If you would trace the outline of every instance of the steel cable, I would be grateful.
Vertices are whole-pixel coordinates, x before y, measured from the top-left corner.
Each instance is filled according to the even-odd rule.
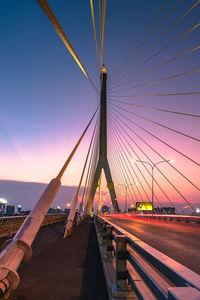
[[[156,168],[163,176],[167,181],[176,191],[184,200],[195,212],[195,210],[194,208],[190,203],[181,193],[175,186],[163,173],[156,165]],[[148,159],[153,165],[153,162],[146,154],[138,145],[127,132],[121,125],[119,125],[122,129],[133,142]],[[147,143],[142,139],[142,141],[146,144],[156,153],[164,160],[167,162],[167,160],[163,157],[154,149]],[[136,133],[131,130],[131,128],[122,121],[122,123],[130,129],[136,136],[140,138]],[[117,119],[117,121],[115,118],[115,122],[116,120],[117,124],[119,124],[118,120],[120,120],[121,121],[117,115],[113,113]],[[168,164],[172,167],[177,171],[177,169],[170,164]],[[200,190],[197,186],[196,188],[200,191]],[[193,183],[192,185],[195,187],[195,186]],[[186,179],[190,182],[187,178],[184,179]],[[178,173],[180,173],[179,170]]]
[[[150,73],[164,66],[165,66],[170,63],[176,61],[176,60],[185,56],[192,53],[193,52],[200,49],[200,46],[198,46],[194,48],[183,53],[182,54],[175,57],[163,63],[162,63],[155,67],[151,69],[146,71],[141,74],[130,79],[124,82],[122,82],[116,86],[112,86],[112,84],[109,89],[110,91],[116,88],[117,87],[122,86],[130,82],[131,82],[136,79],[140,78],[145,75]]]
[[[78,56],[72,46],[69,40],[63,30],[61,26],[56,18],[47,1],[45,0],[37,0],[37,1],[44,12],[50,21],[60,37],[63,42],[71,54],[82,71],[87,78],[90,82],[97,93],[99,94],[98,90],[97,89],[86,70],[85,69]]]
[[[82,199],[84,199],[83,201],[85,204],[85,208],[86,210],[87,203],[87,199],[89,184],[89,179],[91,171],[91,166],[93,158],[95,145],[96,135],[97,137],[97,128],[96,126],[95,136],[93,140],[93,143],[91,152],[90,159],[88,167],[87,175],[86,177],[84,190],[83,194]],[[99,119],[99,116],[98,117]]]
[[[85,161],[85,162],[82,173],[79,185],[79,189],[78,187],[79,190],[83,179],[83,177],[85,172],[86,166],[87,165],[89,156],[91,152],[93,142],[96,131],[98,120],[100,118],[97,118],[94,128],[91,139],[88,150],[87,155]],[[82,210],[83,202],[83,200],[85,192],[86,182],[85,183],[84,189],[83,193],[80,207],[79,214],[80,215]],[[86,174],[86,178],[87,180],[87,176]],[[76,195],[77,197],[79,196],[77,195]],[[88,166],[89,168],[89,165]],[[87,173],[88,175],[88,172]]]
[[[127,75],[131,74],[131,73],[139,68],[140,68],[145,64],[150,61],[161,53],[167,49],[175,43],[181,39],[186,36],[194,30],[200,26],[200,22],[198,23],[191,28],[185,32],[180,36],[165,46],[148,58],[143,61],[143,62],[139,64],[127,73],[126,76],[127,78]]]
[[[134,62],[138,60],[138,58],[142,56],[158,42],[166,33],[170,30],[179,22],[190,12],[191,12],[192,9],[200,3],[200,0],[198,0],[184,15],[177,20],[163,33],[148,47],[141,52],[127,67],[125,70],[131,66]],[[183,0],[179,0],[178,2],[182,1]]]
[[[130,65],[132,65],[133,62],[131,62],[127,67],[126,65],[127,63],[134,54],[135,53],[136,53],[138,49],[140,49],[143,45],[150,37],[160,26],[168,17],[176,8],[180,3],[181,1],[182,3],[182,0],[178,0],[176,4],[173,7],[164,17],[152,30],[147,36],[138,46],[132,53],[125,63],[124,62],[124,67],[125,67],[123,71],[122,69],[122,73],[128,69]],[[113,80],[116,80],[118,76],[113,76]]]
[[[102,48],[101,38],[102,34],[102,0],[99,0],[99,28],[100,42],[100,60],[102,66],[101,56]]]
[[[118,145],[116,141],[116,139],[114,139],[114,144],[118,154],[119,160],[123,170],[124,170],[123,175],[123,176],[125,180],[124,186],[126,190],[127,183],[128,181],[130,185],[131,183],[131,181],[129,176],[130,174],[131,176],[133,181],[135,182],[135,180],[133,178],[131,173],[130,172],[129,168],[127,168],[127,163],[125,167],[125,162],[123,158],[120,150],[119,149]],[[134,187],[135,186],[131,186],[131,190],[132,189],[136,199],[136,202],[138,198],[135,192]],[[129,175],[128,174],[127,170],[129,171]]]
[[[114,113],[115,117],[116,115],[119,121],[123,123],[126,127],[130,129],[130,131],[131,131],[151,149],[164,160],[167,161],[168,165],[169,165],[177,172],[186,180],[194,187],[199,191],[200,191],[200,188],[197,186],[183,174],[176,168],[171,164],[158,152],[143,139],[142,139],[140,135],[139,135],[122,120],[118,117],[120,116],[115,114],[117,113]],[[156,137],[157,139],[171,148],[177,152],[193,162],[199,166],[200,166],[200,164],[194,161],[186,156],[182,153],[171,146],[160,139]],[[146,130],[144,128],[140,127],[141,129],[145,131],[151,135],[155,137],[154,135],[150,133]],[[119,114],[122,116],[124,116],[121,113]],[[133,121],[129,120],[129,121],[133,123]]]
[[[103,66],[104,62],[104,49],[105,33],[105,28],[106,12],[106,0],[103,0],[102,15],[102,34],[101,43],[102,47],[101,52],[101,67]]]
[[[141,151],[147,158],[147,159],[153,163],[147,155],[138,145],[134,140],[123,128],[117,121],[114,117],[113,121],[116,124],[118,131],[126,142],[137,158],[141,162],[143,166],[151,177],[152,175],[149,171],[145,164],[142,161],[140,157],[132,146],[128,141],[122,132],[120,131],[119,126],[125,133],[129,138]],[[174,205],[173,203],[165,192],[155,178],[154,179],[154,180],[157,185],[162,192],[165,196],[167,199],[175,209],[176,210],[177,210]],[[137,167],[139,171],[146,183],[148,187],[149,187],[151,191],[152,189],[144,176],[140,169],[136,163],[136,167]],[[131,158],[132,160],[132,156],[129,154]],[[157,198],[155,194],[154,194],[156,198]]]
[[[127,112],[137,117],[154,124],[171,131],[175,133],[179,134],[183,136],[191,139],[195,141],[200,142],[200,139],[197,138],[189,135],[182,132],[169,127],[162,124],[154,121],[150,119],[133,112],[130,111],[118,106],[118,105],[115,104],[115,106],[119,109],[124,110],[122,111]],[[113,103],[109,103],[112,105],[113,107]]]
[[[99,130],[96,130],[96,134],[95,134],[93,151],[91,160],[89,176],[88,183],[87,197],[86,201],[87,205],[87,207],[90,199],[90,194],[93,182],[94,175],[96,167],[97,159],[98,142],[99,138]]]
[[[161,79],[149,82],[135,85],[130,87],[117,90],[115,90],[115,92],[119,92],[132,89],[140,87],[142,87],[150,85],[172,79],[177,78],[191,74],[195,73],[200,71],[200,68],[192,70],[191,71],[185,72],[178,74],[173,75],[168,77],[162,78]]]
[[[133,44],[129,50],[126,54],[121,60],[117,66],[115,66],[115,68],[111,72],[110,76],[112,76],[115,72],[120,70],[123,63],[126,64],[127,62],[126,57],[129,61],[128,57],[130,53],[135,46],[140,41],[143,36],[151,26],[153,23],[158,17],[165,7],[166,7],[167,3],[171,0],[166,0],[162,7],[161,7],[157,13],[154,17],[146,27],[143,32],[142,32],[138,38]],[[125,59],[125,63],[124,61]]]
[[[127,174],[128,180],[129,182],[130,187],[133,189],[135,197],[138,202],[138,198],[135,192],[134,186],[137,190],[139,195],[142,200],[143,201],[144,201],[142,196],[137,185],[136,184],[134,185],[130,185],[131,184],[133,183],[131,182],[130,178],[131,177],[133,181],[135,183],[135,180],[133,177],[131,172],[128,166],[126,161],[127,159],[127,157],[125,161],[124,153],[124,149],[123,151],[121,144],[118,143],[117,139],[116,134],[114,135],[115,141],[115,145],[116,149],[118,149],[121,159],[123,162],[123,163],[125,170],[128,170],[130,176],[130,177],[128,176],[128,172]]]
[[[200,95],[200,92],[184,92],[182,93],[169,93],[153,94],[143,94],[139,95],[141,94],[135,95],[115,95],[109,94],[109,96],[117,98],[138,98],[155,97],[160,97],[177,96],[181,96],[196,95]]]
[[[130,162],[130,160],[129,160],[125,151],[123,151],[124,155],[125,155],[126,159],[129,163],[130,166],[142,189],[148,200],[149,202],[149,198],[148,195],[143,186],[133,167],[133,166]],[[114,124],[112,119],[110,116],[112,123],[113,131],[115,131],[115,136],[117,140],[117,145],[121,145],[121,150],[122,148],[122,143],[124,148],[125,146],[126,151],[130,154],[126,146],[117,132],[114,128]],[[140,193],[139,192],[138,190],[138,192],[140,195],[141,199],[142,198]],[[136,188],[138,188],[137,185]],[[135,180],[134,181],[135,183]]]
[[[126,105],[133,106],[141,108],[143,108],[151,110],[160,111],[168,113],[181,115],[183,116],[187,116],[191,117],[200,118],[200,115],[191,114],[175,111],[168,110],[160,108],[146,106],[133,103],[129,103],[121,101],[118,101],[111,98],[109,98],[109,102],[124,104]]]
[[[97,59],[99,74],[100,72],[100,65],[98,52],[97,39],[96,29],[95,20],[94,11],[93,0],[90,0],[91,11],[92,17],[93,27],[95,42],[96,51]]]

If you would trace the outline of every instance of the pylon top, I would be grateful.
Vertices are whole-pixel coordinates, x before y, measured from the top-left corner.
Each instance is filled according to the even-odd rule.
[[[101,73],[107,73],[104,63],[102,67]]]

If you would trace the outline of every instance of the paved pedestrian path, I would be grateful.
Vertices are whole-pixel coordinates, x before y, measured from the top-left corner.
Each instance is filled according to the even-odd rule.
[[[31,261],[23,265],[19,270],[21,281],[17,289],[9,299],[12,300],[76,300],[80,299],[95,300],[108,300],[108,296],[106,286],[96,235],[94,225],[91,219],[87,219],[77,228],[76,228],[71,236],[65,239],[62,239],[64,223],[54,224],[41,228],[33,244],[33,255]]]

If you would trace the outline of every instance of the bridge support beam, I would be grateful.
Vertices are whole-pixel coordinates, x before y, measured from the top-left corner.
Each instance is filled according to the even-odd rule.
[[[104,170],[105,175],[112,203],[114,211],[114,212],[118,212],[119,210],[118,204],[116,199],[116,195],[113,182],[109,165],[107,157],[107,104],[106,87],[107,75],[106,71],[105,66],[103,66],[100,77],[101,81],[101,99],[100,120],[100,139],[99,158],[91,188],[88,205],[88,210],[91,215],[92,213],[92,208],[94,197],[102,169]]]
[[[16,289],[18,285],[20,280],[18,274],[16,272],[22,261],[27,261],[31,258],[32,252],[31,246],[34,239],[46,215],[48,210],[54,199],[61,185],[60,178],[56,178],[51,181],[31,212],[28,216],[23,224],[18,231],[15,236],[0,254],[0,296],[4,296],[4,300],[8,298],[12,290]]]

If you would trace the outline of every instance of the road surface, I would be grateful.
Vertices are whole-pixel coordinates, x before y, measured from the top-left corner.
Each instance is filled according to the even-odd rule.
[[[192,270],[200,275],[200,225],[194,223],[193,225],[182,222],[182,224],[173,224],[168,222],[155,220],[134,219],[121,219],[116,217],[106,216],[107,220],[109,220],[135,236],[158,250]]]

